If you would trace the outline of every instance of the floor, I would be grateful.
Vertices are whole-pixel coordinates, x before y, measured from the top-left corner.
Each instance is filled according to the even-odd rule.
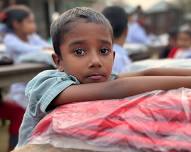
[[[3,127],[0,123],[0,152],[7,152],[7,148],[8,138],[8,124],[3,125]]]

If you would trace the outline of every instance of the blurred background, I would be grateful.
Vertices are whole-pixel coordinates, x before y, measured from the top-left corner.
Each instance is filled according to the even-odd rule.
[[[49,27],[51,20],[55,18],[58,14],[70,8],[77,6],[88,6],[101,11],[105,6],[114,5],[118,5],[124,7],[128,13],[129,13],[136,9],[137,6],[141,6],[142,9],[145,14],[147,24],[148,28],[148,32],[153,32],[153,34],[162,34],[168,32],[172,28],[177,27],[181,25],[186,23],[191,24],[191,0],[148,0],[143,2],[142,0],[85,0],[0,0],[0,9],[3,9],[9,5],[20,4],[24,4],[30,7],[33,11],[35,15],[38,27],[39,33],[45,37],[49,37]]]
[[[129,56],[134,60],[139,60],[144,58],[153,57],[153,54],[146,55],[140,54],[141,50],[143,52],[148,49],[153,51],[156,50],[154,53],[154,57],[159,57],[161,53],[161,47],[168,45],[169,32],[177,30],[182,26],[190,26],[191,22],[191,0],[147,0],[146,2],[141,0],[81,0],[0,0],[0,10],[2,10],[8,6],[16,4],[24,4],[30,7],[35,15],[37,26],[38,32],[43,38],[48,39],[49,37],[49,27],[52,21],[57,18],[59,14],[71,8],[78,6],[86,6],[91,7],[98,11],[102,11],[104,7],[114,5],[118,5],[124,8],[130,16],[133,12],[134,13],[140,12],[140,16],[142,24],[147,35],[152,42],[150,46],[146,45],[140,45],[146,43],[139,43],[139,45],[130,45],[132,44],[125,45],[125,47],[128,51]],[[140,55],[138,57],[136,52]]]
[[[164,58],[168,57],[164,53],[166,47],[169,46],[170,41],[170,37],[173,36],[173,31],[183,30],[188,29],[190,30],[191,20],[191,0],[145,0],[147,1],[139,0],[0,0],[0,11],[2,11],[9,6],[19,4],[23,4],[28,6],[33,12],[35,16],[37,27],[37,33],[46,40],[50,41],[49,29],[51,22],[57,18],[59,14],[71,8],[78,6],[87,6],[101,12],[106,6],[117,5],[123,7],[130,17],[131,15],[135,21],[139,19],[139,24],[143,27],[146,35],[150,42],[131,42],[127,41],[123,47],[128,51],[128,54],[132,61],[136,61],[146,59],[154,59]],[[8,136],[8,130],[9,122],[0,121],[0,152],[7,152],[9,134]],[[5,48],[1,45],[3,48],[0,47],[0,53]],[[0,24],[0,28],[4,25]],[[191,48],[191,44],[188,46]]]

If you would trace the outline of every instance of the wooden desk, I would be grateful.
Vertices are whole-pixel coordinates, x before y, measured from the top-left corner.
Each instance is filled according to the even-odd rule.
[[[26,82],[32,79],[35,75],[44,70],[51,69],[52,67],[47,65],[36,63],[21,63],[23,64],[8,65],[4,66],[0,66],[0,88],[6,87],[11,85],[12,83],[19,82]]]

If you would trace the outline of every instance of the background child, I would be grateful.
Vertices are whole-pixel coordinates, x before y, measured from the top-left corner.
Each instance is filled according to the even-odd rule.
[[[177,48],[177,33],[178,33],[177,29],[171,29],[168,33],[168,42],[167,46],[166,46],[162,49],[160,54],[160,58],[167,58],[171,50]]]
[[[44,40],[38,35],[36,33],[36,25],[34,16],[31,10],[27,7],[23,5],[15,5],[8,8],[4,11],[5,15],[3,19],[2,19],[5,24],[6,24],[7,28],[7,33],[5,36],[4,41],[8,55],[12,58],[13,58],[16,63],[18,58],[19,57],[24,54],[42,51],[47,48],[51,48],[51,46]]]
[[[27,7],[23,5],[15,5],[5,9],[4,13],[5,13],[3,20],[2,18],[3,21],[6,25],[7,29],[7,33],[4,38],[4,43],[6,47],[6,52],[10,58],[11,57],[14,61],[16,64],[17,62],[20,57],[28,54],[31,55],[35,53],[39,53],[43,51],[43,49],[47,48],[51,48],[51,46],[45,41],[36,34],[36,28],[35,19],[33,14],[31,10]],[[17,102],[19,105],[25,109],[28,103],[24,94],[25,86],[26,85],[22,83],[19,83],[12,85],[10,91],[10,98]]]
[[[177,48],[172,49],[170,53],[169,52],[169,57],[172,58],[177,58],[181,59],[186,58],[191,58],[191,30],[189,29],[184,29],[186,30],[182,30],[178,32],[177,39]]]
[[[191,88],[191,70],[179,69],[153,69],[135,73],[131,73],[117,76],[111,74],[114,57],[114,53],[112,49],[113,41],[113,33],[112,28],[108,20],[101,14],[88,8],[78,7],[67,11],[61,15],[58,19],[53,22],[51,26],[51,35],[55,52],[53,58],[57,66],[57,70],[47,70],[37,75],[34,79],[29,82],[26,89],[26,93],[30,102],[28,106],[20,129],[18,146],[27,144],[30,139],[31,133],[38,122],[54,108],[60,105],[77,102],[91,101],[109,99],[117,99],[139,94],[148,91],[159,89],[165,90],[182,87],[187,87]],[[176,76],[170,76],[172,75],[178,75]]]
[[[46,41],[39,37],[36,33],[36,27],[35,20],[34,16],[32,12],[28,7],[21,5],[16,5],[9,7],[3,11],[3,15],[1,16],[1,20],[6,26],[6,33],[3,41],[6,47],[6,53],[9,57],[13,59],[15,63],[17,63],[19,58],[24,55],[43,52],[44,48],[51,48],[51,47]],[[10,130],[10,136],[11,150],[17,143],[19,125],[17,124],[20,124],[24,113],[24,111],[28,103],[28,101],[24,93],[26,85],[25,83],[16,83],[11,86],[9,93],[8,101],[15,102],[13,103],[8,103],[4,102],[1,106],[2,109],[0,113],[1,118],[5,119],[9,119],[11,121],[10,128],[14,128],[14,132]],[[16,116],[15,114],[16,111]]]
[[[128,16],[124,9],[118,6],[109,6],[111,7],[106,7],[102,12],[104,16],[108,19],[113,29],[113,34],[114,40],[113,49],[115,52],[115,56],[112,72],[117,74],[123,72],[128,71],[128,69],[127,67],[131,64],[131,60],[128,56],[128,52],[123,48],[123,46],[125,43],[128,31],[127,26],[128,22],[127,17]]]

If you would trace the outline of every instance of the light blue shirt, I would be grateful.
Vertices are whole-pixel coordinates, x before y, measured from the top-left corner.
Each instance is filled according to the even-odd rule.
[[[7,33],[9,34],[6,34],[4,39],[4,43],[6,47],[6,52],[10,58],[11,57],[15,62],[17,62],[17,58],[24,54],[27,54],[42,51],[42,48],[46,47],[50,47],[50,45],[36,34],[31,34],[33,35],[28,36],[28,41],[26,42],[21,40],[16,34],[12,33]]]
[[[47,108],[56,96],[63,91],[68,87],[75,84],[80,84],[78,80],[74,77],[63,72],[59,72],[58,70],[47,70],[40,73],[30,81],[27,85],[25,93],[29,100],[29,103],[26,109],[21,126],[19,132],[19,138],[18,145],[16,146],[21,146],[26,144],[29,142],[31,135],[32,131],[39,121],[48,113]]]
[[[127,41],[126,39],[127,43],[136,43],[145,44],[147,45],[151,43],[151,41],[147,35],[145,31],[141,25],[140,25],[136,22],[135,21],[133,22],[128,24],[128,30]]]
[[[9,57],[13,59],[16,64],[22,56],[27,58],[27,54],[30,57],[34,56],[36,52],[36,57],[41,59],[42,57],[46,58],[45,57],[51,60],[51,56],[47,54],[47,56],[45,53],[43,54],[42,48],[47,47],[51,47],[48,43],[39,36],[37,34],[33,34],[29,36],[28,37],[28,41],[26,42],[22,41],[16,34],[12,33],[7,33],[9,34],[6,34],[4,39],[4,43],[6,47],[6,53]],[[19,105],[25,109],[28,103],[28,102],[24,93],[26,85],[25,83],[16,83],[12,85],[11,86],[9,92],[8,98],[12,99],[14,101]]]
[[[127,72],[128,70],[128,64],[129,66],[132,62],[130,58],[129,59],[128,54],[123,47],[117,44],[115,44],[113,45],[113,49],[115,52],[115,57],[113,65],[112,72],[113,73],[119,74],[120,73]]]
[[[73,76],[69,75],[64,72],[61,72],[57,70],[47,70],[40,73],[31,80],[27,85],[25,93],[28,98],[29,102],[28,106],[27,106],[19,132],[19,136],[18,147],[27,144],[30,140],[31,135],[33,130],[39,121],[46,115],[51,111],[47,111],[48,107],[55,97],[63,91],[68,87],[72,85],[77,85],[81,83]],[[112,74],[110,78],[112,80],[116,79],[117,75]]]
[[[186,59],[191,58],[191,48],[183,49],[179,48],[181,49],[178,49],[176,53],[174,58],[179,59]]]

